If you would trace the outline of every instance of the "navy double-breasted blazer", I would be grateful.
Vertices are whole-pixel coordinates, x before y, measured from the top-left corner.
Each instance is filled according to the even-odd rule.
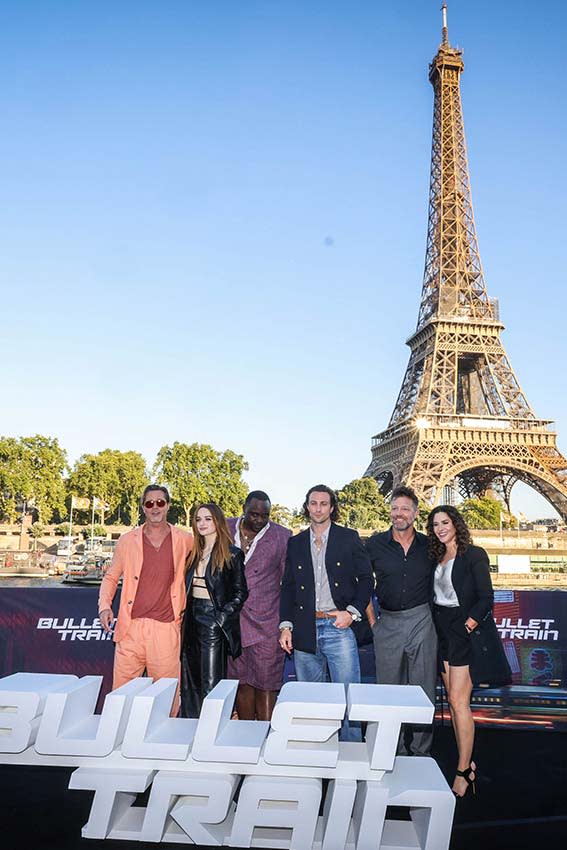
[[[298,650],[315,653],[316,649],[315,604],[315,585],[313,565],[311,554],[310,528],[289,539],[280,600],[280,622],[289,620],[293,625],[293,645]],[[370,560],[357,532],[332,523],[330,527],[326,550],[325,564],[331,593],[337,610],[346,610],[347,606],[353,606],[363,617],[373,589],[374,582]]]

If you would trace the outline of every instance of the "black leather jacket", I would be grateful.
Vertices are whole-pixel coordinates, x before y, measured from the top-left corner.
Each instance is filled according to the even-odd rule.
[[[228,645],[230,655],[234,658],[238,657],[241,653],[240,622],[239,613],[248,596],[248,591],[244,568],[244,555],[241,549],[230,544],[230,560],[222,570],[218,569],[212,574],[210,559],[205,571],[205,581],[215,612],[215,619],[225,635]],[[186,589],[189,597],[195,568],[191,567],[186,573]],[[185,617],[190,616],[190,608],[185,612]]]

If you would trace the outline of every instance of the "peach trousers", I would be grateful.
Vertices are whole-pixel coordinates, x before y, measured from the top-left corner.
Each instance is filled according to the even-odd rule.
[[[155,681],[161,678],[176,678],[179,684],[180,671],[180,624],[173,621],[164,623],[148,618],[137,618],[132,620],[127,633],[121,641],[116,643],[115,650],[113,682],[114,690],[135,678],[142,676],[144,672]],[[176,717],[179,709],[179,688],[178,684],[171,712],[172,717]]]

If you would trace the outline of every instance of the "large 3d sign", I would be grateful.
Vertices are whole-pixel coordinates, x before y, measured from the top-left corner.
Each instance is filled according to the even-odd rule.
[[[217,846],[282,848],[295,850],[376,850],[414,848],[448,850],[455,800],[434,760],[426,758],[395,757],[401,723],[431,723],[433,707],[419,686],[344,685],[289,682],[282,688],[271,722],[231,720],[237,681],[221,681],[205,701],[199,720],[169,718],[177,680],[140,678],[107,695],[100,715],[94,714],[102,677],[19,673],[0,679],[0,763],[75,766],[68,787],[95,792],[89,819],[82,831],[83,838],[103,838]],[[346,712],[350,720],[367,723],[364,743],[338,742],[338,731]],[[409,807],[410,820],[387,818],[387,807]],[[132,806],[137,794],[152,786],[146,806]],[[323,779],[329,780],[323,800]]]

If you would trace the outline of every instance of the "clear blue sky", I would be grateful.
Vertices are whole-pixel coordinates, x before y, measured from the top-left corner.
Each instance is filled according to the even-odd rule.
[[[441,40],[441,0],[324,0],[150,0],[21,1],[0,10],[2,204],[0,208],[3,362],[1,391],[4,404],[0,433],[57,435],[73,462],[82,453],[111,448],[140,450],[151,465],[160,446],[175,440],[204,442],[243,453],[251,465],[246,480],[291,507],[298,506],[307,487],[321,480],[338,487],[363,473],[370,459],[370,437],[387,425],[407,363],[405,340],[415,327],[423,274],[433,97],[426,70]],[[462,91],[477,228],[489,295],[499,298],[506,350],[536,415],[556,419],[560,448],[567,453],[567,402],[565,366],[566,102],[567,9],[563,2],[449,0],[449,41],[466,49]],[[512,505],[533,515],[550,515],[546,505],[519,493]]]

